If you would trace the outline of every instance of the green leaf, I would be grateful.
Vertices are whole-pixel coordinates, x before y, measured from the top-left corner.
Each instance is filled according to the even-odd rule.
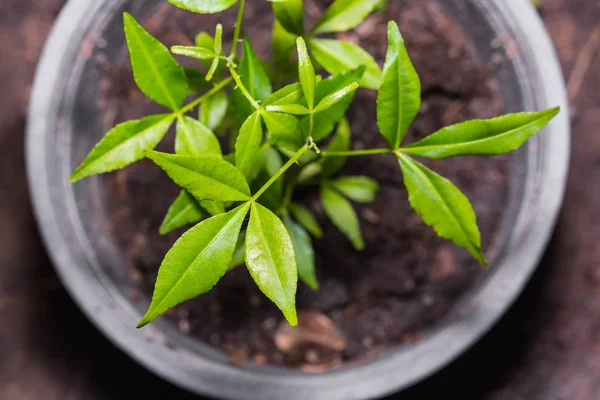
[[[204,60],[211,59],[215,58],[216,54],[211,50],[207,48],[194,46],[172,46],[170,51],[174,54],[194,58],[200,60]]]
[[[354,92],[359,86],[359,84],[355,82],[350,84],[335,92],[328,95],[321,100],[315,108],[313,112],[318,113],[324,111],[330,108],[339,102],[349,94]]]
[[[166,47],[151,35],[128,13],[124,13],[124,27],[135,81],[144,94],[158,103],[174,110],[180,109],[187,95],[188,88],[186,75],[184,70],[177,62]]]
[[[222,124],[227,112],[229,104],[227,94],[222,90],[209,97],[200,105],[199,112],[199,118],[202,123],[206,125],[209,129],[214,130],[218,128]]]
[[[227,9],[237,2],[237,0],[169,0],[167,1],[177,7],[190,11],[202,14],[211,14],[218,13]]]
[[[338,122],[344,117],[353,97],[353,92],[345,95],[338,103],[326,110],[314,115],[315,121],[313,135],[313,139],[317,141],[321,140],[328,136],[333,130]],[[321,102],[326,96],[340,90],[351,83],[360,81],[365,69],[361,66],[354,70],[333,76],[323,80],[317,85],[315,99],[317,104]],[[309,123],[308,118],[304,118],[301,124],[303,132],[308,133],[309,129]]]
[[[388,48],[381,86],[377,100],[377,122],[381,133],[388,142],[391,148],[396,149],[400,147],[407,130],[418,113],[421,102],[421,84],[417,74],[406,50],[405,43],[395,22],[390,21],[388,29]]]
[[[207,292],[216,284],[225,273],[232,258],[244,219],[248,212],[249,202],[227,213],[216,216],[203,221],[182,235],[167,254],[160,267],[151,304],[147,312],[138,325],[138,329],[149,323],[166,310],[178,304]]]
[[[197,202],[187,191],[182,190],[170,207],[159,229],[160,235],[165,235],[170,232],[186,225],[200,221],[204,214]]]
[[[239,65],[238,72],[240,79],[252,97],[257,101],[261,101],[268,97],[272,92],[272,86],[261,61],[257,57],[247,37],[245,37],[243,44],[244,51],[242,59]],[[239,88],[236,87],[232,94],[233,107],[239,122],[242,123],[256,110],[244,95]]]
[[[359,25],[367,16],[380,7],[384,0],[336,0],[330,6],[316,24],[313,30],[315,34],[331,32],[340,32],[352,29]]]
[[[208,127],[191,117],[183,116],[178,118],[175,143],[175,149],[177,154],[188,155],[197,155],[204,154],[218,156],[222,155],[221,147],[218,139]]]
[[[409,200],[412,206],[428,225],[433,227],[439,236],[452,240],[458,245],[468,250],[480,263],[485,264],[486,260],[481,248],[480,233],[477,226],[475,213],[467,197],[447,179],[439,175],[407,156],[400,153],[399,159],[405,182],[409,195]]]
[[[295,152],[305,144],[300,128],[299,122],[293,115],[271,112],[264,112],[262,115],[271,137],[271,141],[277,146]]]
[[[283,162],[280,154],[275,148],[269,147],[264,152],[264,168],[269,178],[275,175],[283,166]],[[268,192],[270,191],[276,193],[276,198],[280,199],[282,194],[283,188],[282,179],[276,180],[267,191]]]
[[[223,203],[218,201],[206,200],[201,200],[199,203],[203,210],[207,211],[210,215],[216,215],[220,214],[225,213],[225,208]]]
[[[473,120],[446,127],[427,137],[422,140],[403,149],[404,153],[433,158],[442,158],[460,155],[494,155],[507,153],[516,150],[530,137],[538,132],[561,111],[558,107],[539,112],[511,114],[487,120]]]
[[[289,233],[280,219],[268,209],[253,201],[246,239],[246,265],[252,277],[262,292],[280,308],[288,322],[293,326],[298,325],[295,303],[295,296],[297,287],[298,273],[296,259],[292,242]]]
[[[262,105],[266,107],[270,106],[285,105],[291,104],[295,103],[303,97],[302,87],[301,89],[300,83],[297,82],[286,86],[272,94],[263,101]]]
[[[305,41],[302,37],[298,37],[297,40],[298,62],[299,70],[299,80],[309,109],[312,110],[314,107],[316,80],[315,72],[307,50]]]
[[[297,203],[290,203],[289,209],[296,221],[299,223],[316,238],[321,238],[323,234],[322,230],[318,223],[316,218],[313,213],[309,209],[302,205]]]
[[[285,1],[272,3],[273,10],[276,18],[287,31],[300,36],[304,34],[304,26],[303,17],[304,9],[302,0],[289,0]]]
[[[266,111],[284,113],[295,115],[307,115],[311,111],[302,105],[296,104],[285,104],[283,105],[274,105],[265,107]]]
[[[348,198],[361,203],[372,203],[375,199],[376,194],[379,188],[379,185],[377,181],[371,178],[364,176],[348,176],[346,177],[341,177],[331,181],[332,186],[338,191]]]
[[[205,75],[197,69],[193,68],[188,68],[184,68],[186,76],[188,87],[188,94],[195,94],[200,92],[206,89],[208,85],[205,79]]]
[[[327,71],[333,75],[349,71],[364,65],[366,69],[360,84],[365,87],[373,89],[378,89],[380,85],[382,73],[381,69],[375,60],[370,54],[360,47],[352,43],[348,42],[331,39],[311,39],[309,43],[312,53],[316,61]]]
[[[296,257],[299,278],[313,290],[319,290],[319,284],[316,276],[314,255],[314,251],[310,237],[306,231],[299,225],[292,221],[290,217],[286,215],[284,218],[284,223],[289,233],[293,246]]]
[[[350,151],[351,139],[351,133],[349,124],[346,118],[343,118],[338,125],[335,135],[329,144],[326,150],[333,152]],[[326,178],[335,175],[345,164],[348,157],[326,157],[323,164],[322,172],[322,176]]]
[[[245,201],[250,199],[250,191],[245,178],[234,166],[218,157],[207,155],[190,156],[186,155],[177,155],[150,151],[145,154],[165,171],[174,182],[191,193],[197,200],[234,201]]]
[[[118,169],[122,168],[143,158],[145,150],[153,149],[165,135],[175,118],[174,114],[162,114],[145,117],[141,119],[124,122],[111,129],[104,137],[92,150],[87,157],[76,169],[71,176],[70,181],[74,182],[91,175],[109,172]]]
[[[214,51],[214,52],[217,56],[221,55],[222,51],[222,36],[223,28],[221,24],[217,24],[216,29],[213,47]]]
[[[261,114],[257,111],[252,114],[245,122],[240,129],[240,131],[236,141],[235,149],[236,153],[236,166],[244,175],[249,182],[251,178],[250,172],[253,172],[253,165],[259,152],[263,136]]]
[[[206,76],[206,81],[210,81],[214,77],[216,72],[218,68],[220,63],[220,59],[218,58],[213,59],[213,60],[209,69]]]
[[[200,32],[195,39],[195,45],[198,47],[205,48],[214,52],[214,43],[215,39],[212,35],[206,32]],[[208,60],[201,60],[202,64],[207,68],[209,68],[212,62]]]
[[[326,213],[339,230],[346,235],[356,249],[360,250],[364,249],[364,244],[357,215],[351,204],[328,184],[324,182],[321,186],[320,196]]]

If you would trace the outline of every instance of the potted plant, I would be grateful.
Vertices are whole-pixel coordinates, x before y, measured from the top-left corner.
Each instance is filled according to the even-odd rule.
[[[129,12],[122,15],[135,83],[145,95],[168,110],[116,124],[85,157],[77,146],[72,154],[77,166],[70,176],[72,182],[122,168],[145,158],[157,164],[181,189],[174,198],[159,228],[164,243],[173,244],[160,265],[151,303],[137,325],[141,328],[181,303],[209,292],[219,281],[246,279],[243,288],[253,295],[243,299],[268,315],[258,321],[222,310],[236,290],[230,286],[195,307],[184,306],[176,318],[181,332],[191,330],[180,322],[208,326],[198,335],[229,352],[229,360],[245,365],[240,369],[222,362],[222,355],[181,337],[172,343],[174,326],[162,320],[139,332],[124,326],[100,326],[106,331],[122,329],[131,341],[147,338],[170,346],[180,360],[203,360],[192,369],[184,362],[186,373],[205,376],[201,386],[180,371],[165,372],[172,359],[160,364],[161,352],[132,352],[147,365],[183,385],[205,393],[232,398],[281,398],[283,392],[307,382],[307,376],[250,364],[299,364],[312,371],[342,366],[354,359],[380,370],[394,359],[375,324],[407,313],[388,311],[411,303],[388,299],[409,294],[424,303],[439,301],[426,291],[416,292],[409,287],[418,285],[414,274],[402,280],[387,266],[364,272],[365,278],[348,277],[346,290],[354,300],[341,309],[343,316],[366,301],[376,303],[385,317],[373,320],[358,338],[350,337],[352,319],[336,318],[336,306],[319,304],[296,311],[298,280],[305,285],[303,297],[320,287],[318,267],[333,268],[329,262],[318,266],[314,259],[325,259],[322,253],[330,252],[340,259],[335,275],[344,275],[343,264],[351,264],[350,258],[398,257],[397,249],[387,250],[379,241],[390,234],[381,219],[394,220],[394,208],[382,203],[376,212],[362,205],[358,214],[354,206],[376,202],[380,185],[386,190],[396,190],[402,181],[410,206],[440,236],[467,250],[463,255],[436,240],[435,258],[451,257],[452,261],[440,261],[442,271],[428,269],[428,275],[444,274],[443,268],[462,263],[467,252],[480,264],[487,263],[473,206],[456,185],[418,160],[480,155],[496,155],[515,151],[559,114],[557,108],[465,121],[439,128],[421,138],[411,129],[412,143],[406,145],[407,133],[420,110],[425,121],[436,111],[422,111],[422,85],[396,21],[387,22],[387,43],[383,67],[361,46],[332,36],[357,28],[372,13],[386,9],[382,0],[334,1],[308,30],[302,0],[273,1],[273,63],[267,64],[257,56],[255,42],[244,34],[244,10],[255,6],[242,0],[187,1],[169,0],[172,5],[200,14],[217,14],[237,4],[232,32],[217,23],[213,36],[203,31],[191,44],[167,47],[149,33]],[[112,209],[79,203],[79,212],[89,213],[83,231],[97,233],[99,239],[122,232],[130,243],[145,242],[144,236],[130,236],[128,221]],[[218,320],[244,319],[243,329],[232,330],[249,342],[238,351],[239,338],[228,338],[226,333],[212,341],[211,314]],[[123,278],[122,262],[105,253],[100,261],[117,267],[101,268],[114,282],[101,284],[110,294],[132,284]],[[325,377],[314,377],[297,395],[330,399],[337,385]],[[388,381],[383,387],[362,386],[357,390],[337,392],[338,398],[367,398],[402,386]],[[360,106],[368,110],[370,99],[375,118],[357,117],[351,104],[357,90],[361,92]],[[154,150],[174,124],[174,151]],[[160,184],[141,206],[150,207],[165,201]],[[251,281],[279,309],[285,319],[272,316],[275,308],[246,286]],[[108,191],[118,193],[127,174],[106,179]],[[480,159],[463,170],[473,180],[485,170]],[[122,298],[113,307],[130,316],[138,315]],[[452,352],[417,372],[427,374],[449,359]],[[513,291],[505,294],[507,305],[530,271],[522,271]],[[478,329],[468,334],[471,342],[493,321],[493,312]],[[426,318],[440,320],[455,300],[447,294],[448,306]],[[247,393],[247,388],[273,381],[268,376],[279,376],[260,393]],[[336,373],[349,382],[363,366]],[[67,191],[89,192],[91,185],[84,180]],[[206,381],[220,377],[231,382],[219,389]],[[357,127],[376,133],[379,139],[364,140]],[[478,274],[472,272],[459,289],[465,293]],[[375,340],[379,346],[382,357],[368,353]],[[195,59],[198,65],[182,66],[183,59],[173,55]],[[178,350],[187,346],[201,346],[197,353]],[[366,242],[360,224],[371,224]],[[260,376],[247,375],[249,368],[262,368]],[[109,229],[96,224],[108,214]],[[348,351],[349,343],[359,341],[362,348]],[[80,241],[80,227],[68,233]],[[396,248],[401,236],[392,236],[389,242]],[[511,233],[524,223],[518,215]],[[191,224],[191,228],[174,240],[181,228]],[[388,196],[397,208],[398,192]],[[84,113],[71,129],[86,122]],[[356,163],[353,158],[384,160]],[[390,175],[390,162],[395,165],[397,177]],[[345,273],[357,274],[358,268],[350,266]],[[231,37],[231,46],[224,45],[223,37]],[[110,309],[95,310],[100,314],[112,313]],[[493,257],[507,257],[501,249]],[[255,327],[272,320],[271,327]],[[407,281],[404,293],[397,286]],[[324,226],[327,219],[337,230]],[[430,228],[418,223],[419,232]],[[556,202],[546,211],[555,213]],[[436,346],[420,348],[434,352]],[[148,162],[141,172],[148,175]],[[324,235],[324,245],[315,244]],[[367,256],[357,255],[366,247]],[[244,264],[250,273],[242,275]],[[68,205],[67,214],[76,212]]]

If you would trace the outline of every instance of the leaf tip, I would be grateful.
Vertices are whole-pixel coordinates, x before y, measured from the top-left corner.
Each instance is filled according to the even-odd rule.
[[[297,326],[298,324],[298,319],[296,310],[295,306],[292,306],[291,308],[287,310],[283,310],[284,317],[285,317],[288,323],[292,326]]]
[[[144,327],[153,321],[155,318],[149,309],[148,311],[138,323],[136,326],[136,329],[140,329]]]

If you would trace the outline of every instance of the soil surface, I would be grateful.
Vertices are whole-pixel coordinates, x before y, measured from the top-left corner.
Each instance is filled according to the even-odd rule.
[[[323,239],[314,241],[317,272],[321,287],[316,293],[299,283],[296,303],[301,317],[301,330],[288,330],[280,312],[257,288],[244,267],[227,274],[213,290],[168,312],[168,317],[181,331],[225,350],[233,363],[287,364],[311,371],[319,371],[369,359],[391,346],[418,340],[425,330],[441,319],[484,270],[467,253],[450,242],[438,238],[431,228],[427,227],[410,207],[397,160],[392,156],[352,158],[342,174],[372,176],[380,182],[381,187],[374,204],[356,205],[366,245],[363,252],[355,251],[347,239],[328,221],[314,187],[300,190],[297,197],[315,212],[324,231]],[[382,65],[385,58],[387,20],[397,18],[415,65],[423,81],[423,107],[406,139],[410,142],[423,137],[446,125],[467,119],[492,117],[502,112],[497,85],[487,66],[477,59],[469,39],[461,29],[431,2],[415,1],[392,2],[385,14],[372,15],[355,31],[337,36],[364,46]],[[111,229],[127,261],[130,279],[134,285],[132,297],[151,296],[159,265],[169,248],[184,230],[161,237],[157,232],[166,210],[179,191],[159,168],[145,161],[105,177]],[[486,252],[492,258],[507,197],[507,157],[471,157],[425,163],[458,185],[472,201],[477,214]],[[100,107],[117,110],[116,120],[126,119],[151,108],[132,87],[130,72],[126,61],[113,67],[115,79],[107,82],[105,95],[100,101]],[[386,147],[376,125],[376,92],[360,89],[348,113],[353,135],[353,145],[356,149]],[[159,37],[181,41],[186,36],[193,37],[197,25],[189,23],[189,15],[168,6],[158,13],[163,20],[176,21],[158,30]],[[247,19],[253,22],[250,33],[254,39],[268,34],[271,22],[269,6],[266,2],[262,5],[254,5]],[[321,12],[322,4],[307,5],[308,20],[314,20]],[[258,53],[268,57],[269,49],[260,40],[256,40]],[[315,333],[315,320],[323,320],[329,329]],[[122,99],[124,83],[135,108]],[[157,16],[145,22],[152,32]],[[332,335],[340,339],[334,343],[326,339]],[[169,138],[162,149],[171,150]]]

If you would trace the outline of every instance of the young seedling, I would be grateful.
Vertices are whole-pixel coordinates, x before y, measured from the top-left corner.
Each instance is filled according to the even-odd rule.
[[[209,291],[231,269],[244,263],[260,290],[279,307],[291,325],[297,324],[295,299],[298,277],[312,289],[319,289],[311,240],[323,236],[316,218],[309,209],[294,201],[294,189],[300,183],[316,183],[325,212],[358,251],[365,247],[357,215],[350,201],[366,203],[374,201],[379,183],[366,176],[337,176],[348,157],[389,154],[397,158],[413,209],[441,236],[466,249],[482,264],[486,263],[473,206],[454,184],[417,161],[414,156],[438,159],[457,156],[504,154],[515,150],[556,116],[560,109],[512,114],[488,120],[473,120],[446,127],[415,143],[404,147],[403,139],[420,108],[421,86],[396,23],[388,23],[388,49],[383,70],[369,54],[355,44],[316,37],[321,34],[348,30],[358,26],[365,17],[385,6],[385,0],[335,0],[311,30],[305,30],[302,0],[272,0],[276,20],[273,31],[274,67],[270,76],[246,36],[241,40],[242,56],[238,54],[245,0],[240,0],[231,53],[223,54],[222,25],[217,25],[214,37],[207,33],[198,34],[194,46],[174,46],[170,51],[142,27],[130,14],[124,13],[124,26],[135,81],[144,94],[167,109],[165,113],[119,124],[108,132],[73,173],[71,181],[119,169],[146,157],[161,167],[182,190],[167,212],[160,230],[161,235],[189,224],[196,224],[177,240],[161,264],[152,301],[138,327],[146,325],[173,306]],[[344,116],[359,85],[377,91],[377,124],[389,147],[378,149],[352,150],[350,125]],[[217,13],[234,5],[237,0],[169,0],[173,5],[199,13]],[[176,125],[175,154],[152,151],[172,125]],[[284,68],[292,62],[293,48],[297,54],[297,81],[279,83],[275,92],[272,83],[290,76]],[[203,70],[183,68],[170,53],[198,59]],[[231,145],[224,153],[215,131],[228,132]],[[311,56],[331,75],[325,78],[316,75]],[[233,128],[225,122],[230,109],[238,122]],[[185,104],[188,94],[204,91],[202,95]],[[189,114],[199,105],[198,119]]]

